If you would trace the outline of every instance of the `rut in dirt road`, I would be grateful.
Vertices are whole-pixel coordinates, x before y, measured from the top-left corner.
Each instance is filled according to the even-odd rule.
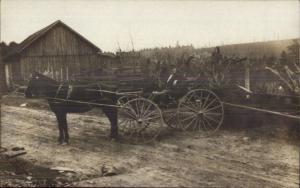
[[[104,117],[87,114],[79,114],[67,116],[70,126],[71,144],[67,146],[58,146],[56,120],[53,114],[49,111],[9,106],[2,106],[2,138],[4,147],[17,146],[26,148],[27,154],[23,156],[24,160],[33,161],[37,164],[48,168],[60,166],[75,170],[78,180],[72,184],[84,186],[91,185],[88,181],[92,181],[94,186],[207,186],[234,186],[257,187],[299,187],[299,181],[299,150],[297,146],[280,140],[270,140],[262,135],[255,135],[260,139],[243,139],[250,136],[249,131],[232,132],[224,130],[210,137],[200,137],[201,133],[184,133],[176,132],[170,137],[161,140],[151,145],[130,145],[122,143],[111,142],[108,136],[109,132],[108,120]],[[102,165],[112,165],[119,169],[120,173],[114,176],[106,177],[101,177],[101,169]]]

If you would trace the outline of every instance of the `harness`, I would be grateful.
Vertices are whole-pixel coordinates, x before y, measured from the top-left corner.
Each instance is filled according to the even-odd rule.
[[[56,92],[55,98],[57,98],[59,94],[61,89],[63,86],[63,84],[60,84]]]
[[[74,85],[68,85],[68,87],[66,99],[69,99],[74,87],[72,86]],[[60,84],[56,92],[55,98],[59,98],[58,97],[63,87],[63,84]]]

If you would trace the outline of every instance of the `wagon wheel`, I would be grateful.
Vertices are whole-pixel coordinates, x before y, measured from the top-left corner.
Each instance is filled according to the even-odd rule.
[[[191,91],[184,96],[180,101],[177,109],[178,121],[180,125],[183,130],[202,131],[206,132],[211,133],[217,130],[221,125],[223,121],[224,112],[223,105],[218,96],[209,90],[197,89]]]
[[[136,144],[147,143],[153,141],[159,134],[163,125],[162,115],[161,111],[156,104],[149,100],[144,98],[136,98],[125,103],[119,111],[119,124],[120,134],[123,139],[131,143]]]

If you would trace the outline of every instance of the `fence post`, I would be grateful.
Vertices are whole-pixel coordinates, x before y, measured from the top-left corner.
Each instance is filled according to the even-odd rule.
[[[246,87],[249,91],[250,89],[250,70],[249,61],[247,61],[245,67],[245,89]]]

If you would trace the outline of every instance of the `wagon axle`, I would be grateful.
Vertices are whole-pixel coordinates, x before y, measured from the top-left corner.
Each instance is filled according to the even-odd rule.
[[[143,123],[143,119],[139,118],[137,121],[138,124],[142,124]]]

